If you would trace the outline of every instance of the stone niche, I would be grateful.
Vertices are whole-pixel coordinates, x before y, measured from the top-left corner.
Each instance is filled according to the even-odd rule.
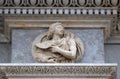
[[[50,17],[44,16],[33,16],[35,17],[30,16],[20,17],[22,16],[15,17],[17,16],[10,17],[12,16],[6,16],[5,22],[7,23],[6,25],[7,29],[8,27],[6,35],[11,39],[11,48],[12,52],[11,57],[11,64],[1,64],[0,66],[0,70],[5,74],[8,79],[62,79],[60,78],[65,79],[69,78],[72,79],[115,79],[116,77],[116,69],[117,65],[115,64],[106,64],[104,60],[104,41],[110,34],[110,27],[111,21],[109,20],[102,20],[100,19],[96,20],[96,18],[95,18],[91,20],[90,17],[83,19],[85,17],[79,16],[81,17],[73,16],[66,17],[63,15],[59,16],[48,16]],[[45,32],[48,30],[48,26],[53,23],[56,23],[54,22],[59,22],[65,25],[65,30],[69,31],[73,33],[77,36],[80,37],[83,42],[85,50],[85,53],[81,61],[76,62],[78,63],[74,63],[64,64],[65,63],[59,64],[54,64],[38,63],[33,59],[32,55],[32,51],[31,49],[33,40],[40,34]],[[107,32],[105,31],[108,30]],[[89,64],[92,63],[94,64]],[[100,63],[102,64],[97,64]]]
[[[116,70],[117,65],[115,64],[106,64],[104,60],[104,43],[106,39],[110,36],[111,30],[112,30],[116,29],[112,26],[115,26],[117,22],[116,20],[118,15],[118,8],[117,8],[120,4],[120,0],[1,0],[0,6],[0,15],[4,16],[5,22],[5,28],[1,28],[6,30],[5,31],[5,37],[7,36],[9,40],[10,42],[11,40],[11,54],[1,54],[4,55],[8,55],[6,56],[0,56],[1,59],[0,62],[11,62],[8,64],[0,64],[0,79],[69,79],[116,79],[116,74],[117,68]],[[32,54],[31,49],[33,40],[40,34],[47,31],[48,26],[52,23],[56,23],[54,22],[60,22],[64,24],[65,24],[65,29],[73,33],[77,36],[81,38],[84,44],[85,48],[85,52],[84,56],[82,60],[77,62],[78,63],[66,63],[68,64],[62,63],[63,64],[53,63],[49,64],[45,63],[38,63],[32,58]],[[7,60],[5,60],[5,57],[7,57]]]
[[[103,43],[104,43],[103,33],[103,29],[81,29],[83,30],[77,29],[65,29],[73,33],[77,36],[83,41],[85,50],[85,53],[82,60],[80,61],[77,62],[79,63],[104,63],[104,47]],[[14,63],[35,63],[35,62],[32,56],[32,49],[31,47],[32,43],[34,40],[38,35],[43,33],[47,31],[48,29],[31,30],[24,30],[16,29],[18,30],[13,30],[12,33],[12,55],[11,59],[12,58],[11,62]]]
[[[31,49],[33,40],[40,34],[47,31],[48,30],[48,26],[53,23],[57,22],[61,22],[65,26],[65,30],[69,31],[73,33],[77,36],[81,38],[84,44],[85,49],[85,53],[83,58],[82,60],[77,62],[78,63],[104,63],[104,39],[109,36],[110,30],[106,33],[105,29],[109,29],[110,27],[110,22],[112,21],[106,20],[96,20],[94,19],[90,20],[90,17],[86,17],[86,19],[82,19],[85,17],[79,16],[81,17],[74,16],[70,16],[65,18],[65,16],[63,15],[59,16],[54,16],[54,19],[53,16],[34,16],[35,17],[29,16],[24,16],[24,18],[19,16],[18,17],[12,16],[6,16],[6,17],[5,21],[7,22],[7,26],[5,27],[8,27],[8,34],[12,34],[7,36],[10,36],[11,40],[12,44],[11,42],[12,48],[11,63],[36,63],[36,61],[32,58],[32,54]],[[33,19],[30,19],[31,18]]]

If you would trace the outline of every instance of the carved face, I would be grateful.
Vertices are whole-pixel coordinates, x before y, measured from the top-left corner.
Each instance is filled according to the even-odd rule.
[[[64,32],[64,27],[61,25],[57,25],[55,29],[55,34],[62,36],[63,36]]]

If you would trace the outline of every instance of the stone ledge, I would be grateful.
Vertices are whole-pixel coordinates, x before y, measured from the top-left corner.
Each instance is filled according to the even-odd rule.
[[[0,64],[0,70],[4,73],[5,73],[7,77],[11,79],[13,78],[17,79],[15,78],[32,78],[30,77],[37,78],[64,78],[62,79],[67,78],[83,78],[88,79],[92,78],[96,79],[100,78],[105,79],[115,79],[116,77],[116,70],[117,64],[80,64],[76,63],[66,64],[45,64],[47,63],[41,64],[37,64],[33,63],[29,64],[29,63],[24,64],[20,63],[21,64]]]

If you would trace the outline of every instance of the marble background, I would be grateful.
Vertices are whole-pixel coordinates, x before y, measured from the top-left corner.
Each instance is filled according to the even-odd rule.
[[[0,43],[0,63],[10,63],[11,61],[11,45],[7,43]]]
[[[69,31],[73,33],[77,36],[80,37],[84,44],[85,49],[85,53],[83,58],[80,62],[79,60],[78,63],[104,63],[104,39],[103,30],[101,29],[86,29],[88,30],[84,29],[81,30],[77,29],[66,29]],[[12,51],[11,62],[14,63],[36,63],[36,62],[32,57],[32,51],[31,53],[32,49],[31,48],[33,40],[40,34],[42,34],[42,33],[47,31],[47,29],[43,29],[31,30],[23,29],[25,30],[15,29],[12,32]]]

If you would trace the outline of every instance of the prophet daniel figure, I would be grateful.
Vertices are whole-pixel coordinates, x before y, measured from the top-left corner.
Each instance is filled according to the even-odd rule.
[[[77,37],[73,34],[64,30],[64,27],[62,23],[54,23],[50,25],[49,28],[48,32],[45,33],[40,35],[33,41],[32,48],[32,54],[33,58],[39,62],[46,63],[73,63],[79,60],[83,57],[84,53],[84,46],[82,41]]]

